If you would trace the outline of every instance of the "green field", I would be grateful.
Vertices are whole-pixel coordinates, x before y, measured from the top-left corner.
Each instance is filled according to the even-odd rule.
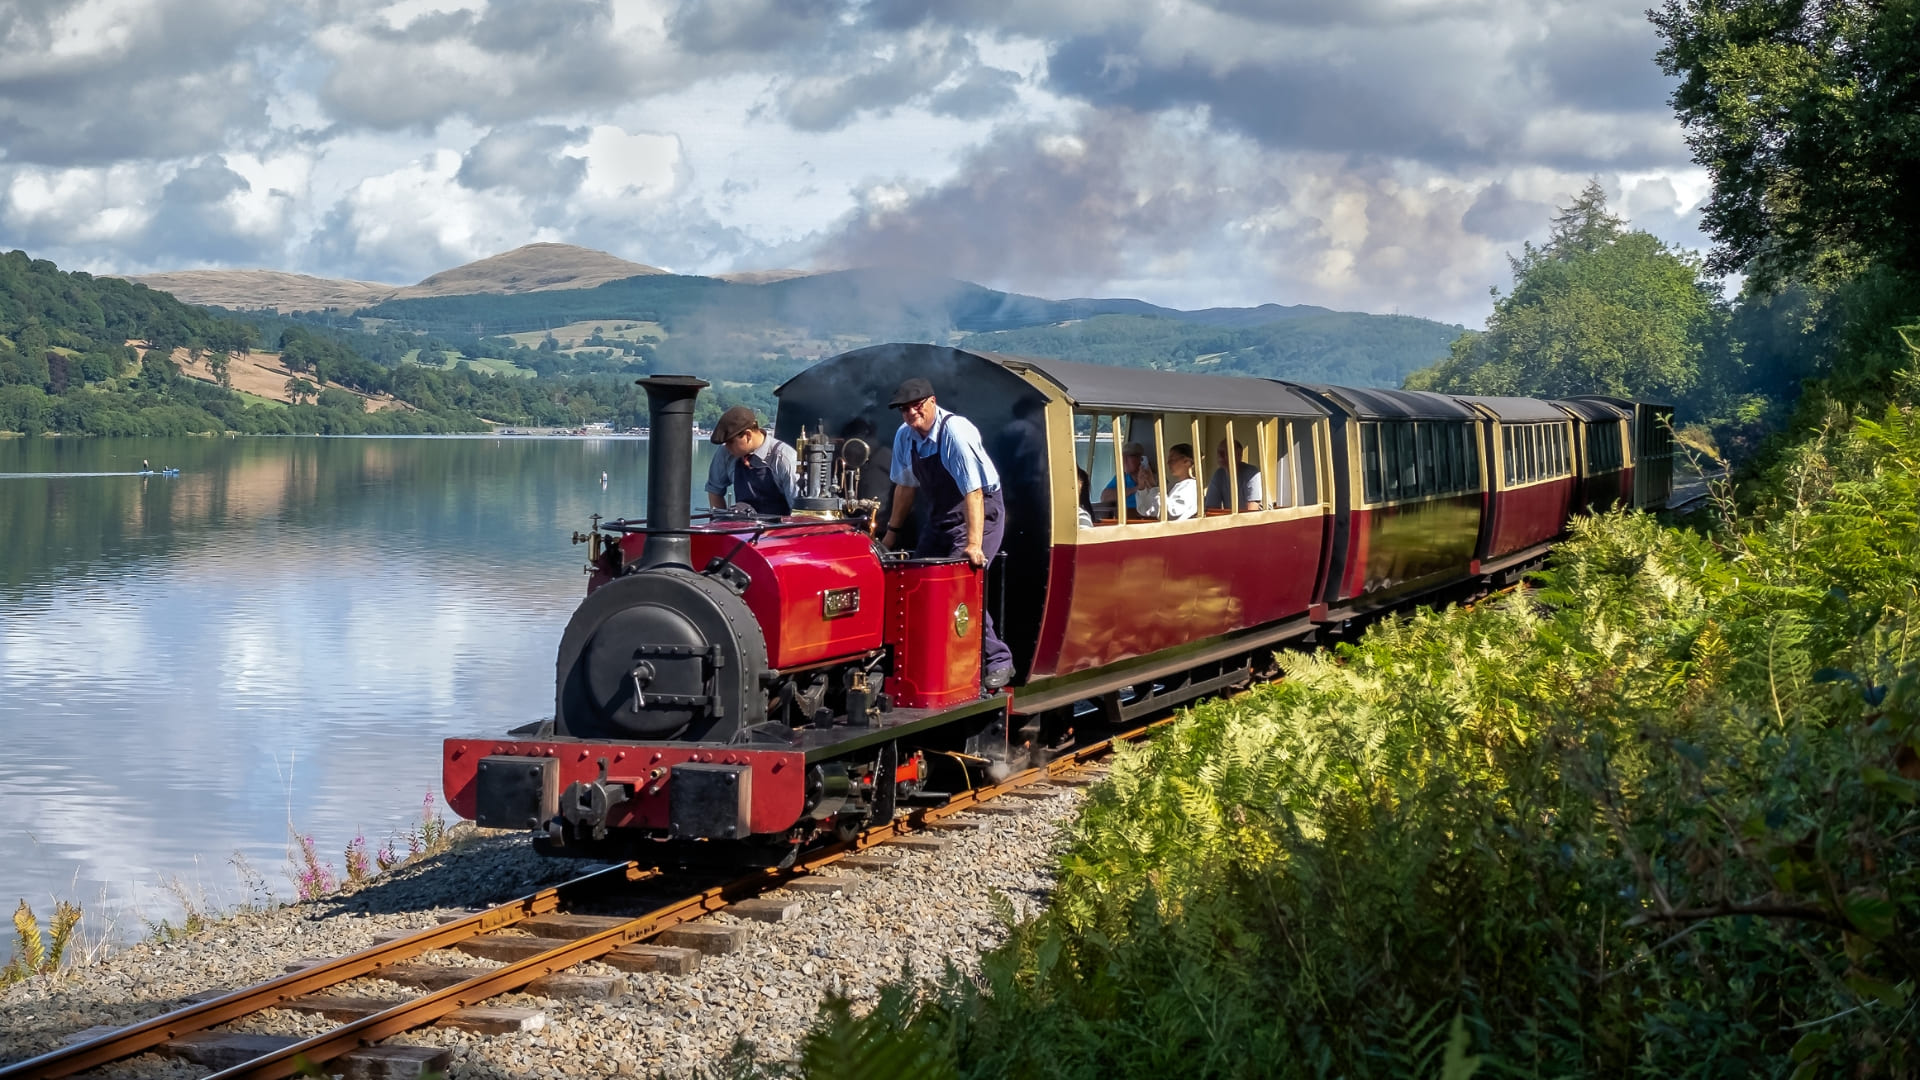
[[[243,391],[237,390],[233,392],[249,405],[259,405],[277,409],[287,408],[286,403]]]
[[[550,332],[562,349],[582,348],[597,328],[605,341],[658,342],[666,338],[666,333],[659,323],[619,319],[603,319],[575,322],[549,330],[524,332],[505,335],[518,344],[528,348],[537,348]]]
[[[490,358],[463,358],[473,369],[496,375],[531,378],[535,377],[536,373],[506,360]],[[447,351],[440,353],[440,362],[436,364],[428,362],[424,366],[452,369],[464,360],[458,352]],[[418,349],[405,353],[402,362],[423,363]]]

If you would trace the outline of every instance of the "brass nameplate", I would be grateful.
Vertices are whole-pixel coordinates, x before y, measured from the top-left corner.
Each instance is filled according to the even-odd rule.
[[[860,590],[856,587],[825,590],[822,595],[822,617],[829,620],[854,614],[859,610],[860,600]]]

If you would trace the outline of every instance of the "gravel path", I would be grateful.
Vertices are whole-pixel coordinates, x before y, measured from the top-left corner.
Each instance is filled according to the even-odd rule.
[[[907,969],[922,978],[936,977],[948,961],[971,973],[981,953],[1005,939],[994,902],[1002,896],[1024,917],[1046,902],[1059,828],[1079,807],[1080,791],[1063,788],[1048,799],[1003,799],[1018,815],[964,817],[982,828],[939,833],[948,843],[939,851],[904,851],[897,870],[829,870],[843,887],[839,895],[782,891],[770,895],[799,901],[800,917],[775,925],[739,921],[723,912],[707,918],[750,927],[747,948],[732,955],[704,958],[700,972],[685,977],[624,972],[628,991],[612,999],[555,1001],[511,994],[489,1003],[543,1008],[544,1031],[487,1037],[441,1027],[410,1032],[402,1041],[451,1047],[453,1077],[704,1076],[740,1038],[756,1043],[765,1058],[790,1058],[828,991],[862,1001]],[[86,969],[0,990],[0,1064],[56,1048],[64,1035],[95,1025],[131,1023],[178,1006],[189,995],[266,980],[300,958],[336,956],[364,948],[382,931],[425,927],[470,905],[496,903],[581,873],[593,864],[536,858],[518,835],[477,838],[353,893],[316,902],[238,914],[183,942],[131,946]],[[316,1034],[332,1025],[315,1017],[271,1011],[234,1029],[281,1034]],[[185,1077],[204,1071],[150,1054],[112,1068],[112,1076]],[[396,999],[418,992],[376,980],[358,980],[334,992]],[[425,959],[489,967],[463,954],[438,953]],[[584,973],[621,974],[596,963],[573,969]]]

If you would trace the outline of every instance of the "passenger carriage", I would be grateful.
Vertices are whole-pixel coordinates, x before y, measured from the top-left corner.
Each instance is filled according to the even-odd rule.
[[[1329,411],[1333,498],[1329,557],[1315,591],[1322,601],[1316,617],[1336,622],[1470,577],[1483,513],[1475,412],[1451,397],[1422,392],[1301,385],[1301,389]]]
[[[1552,403],[1567,413],[1574,421],[1575,471],[1576,483],[1574,501],[1576,507],[1586,512],[1597,513],[1634,504],[1631,446],[1633,413],[1631,408],[1604,398],[1584,397],[1556,401]]]
[[[1474,574],[1497,574],[1539,559],[1564,531],[1573,504],[1574,468],[1572,421],[1566,412],[1540,400],[1508,397],[1461,397],[1481,418],[1481,442],[1486,454],[1485,508],[1474,566]]]

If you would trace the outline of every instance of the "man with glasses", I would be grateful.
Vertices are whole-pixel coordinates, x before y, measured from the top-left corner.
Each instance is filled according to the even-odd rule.
[[[978,429],[969,420],[938,407],[930,381],[918,377],[905,380],[894,393],[889,406],[900,411],[903,423],[894,436],[891,477],[895,487],[888,526],[881,543],[894,548],[918,492],[923,492],[929,503],[929,518],[913,553],[916,558],[940,558],[964,555],[972,566],[983,570],[998,553],[1004,536],[1005,506],[998,471],[986,453]],[[982,611],[984,688],[993,692],[1007,685],[1014,672],[1010,649],[999,639],[990,613]]]
[[[729,506],[726,496],[730,486],[733,490],[732,509],[782,517],[789,513],[798,496],[798,466],[796,452],[789,445],[765,433],[751,408],[737,405],[724,413],[711,434],[711,441],[725,448],[725,452],[714,454],[705,488],[711,508],[723,509]]]

